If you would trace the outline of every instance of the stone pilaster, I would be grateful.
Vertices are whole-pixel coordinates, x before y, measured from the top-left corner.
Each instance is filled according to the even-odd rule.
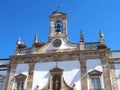
[[[118,90],[117,80],[116,77],[115,70],[115,66],[114,65],[116,64],[113,63],[111,64],[110,65],[111,72],[110,70],[111,75],[110,73],[111,78],[112,90]]]
[[[112,90],[111,82],[110,77],[110,72],[109,59],[107,56],[102,56],[101,58],[103,70],[104,82],[105,90]]]
[[[88,89],[87,85],[88,87],[87,82],[87,78],[86,71],[87,73],[86,66],[86,60],[80,60],[81,72],[81,84],[82,90],[87,90]]]
[[[63,75],[61,75],[61,89],[59,90],[64,90],[63,87],[64,82],[63,81]]]
[[[50,83],[49,90],[52,90],[52,84],[53,86],[52,81],[53,83],[52,79],[52,75],[50,73]]]
[[[12,90],[13,83],[14,81],[14,77],[16,69],[16,64],[13,64],[10,66],[11,70],[10,68],[9,78],[7,90]]]
[[[34,69],[35,63],[29,63],[29,73],[27,83],[27,90],[31,90],[32,88],[33,79]],[[36,85],[36,87],[37,87],[37,86]]]

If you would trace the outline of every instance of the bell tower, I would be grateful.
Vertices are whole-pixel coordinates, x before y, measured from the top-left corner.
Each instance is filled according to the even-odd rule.
[[[57,10],[55,11],[51,14],[49,18],[50,18],[50,30],[49,41],[53,40],[51,39],[60,38],[67,39],[67,14],[60,12],[58,12]]]

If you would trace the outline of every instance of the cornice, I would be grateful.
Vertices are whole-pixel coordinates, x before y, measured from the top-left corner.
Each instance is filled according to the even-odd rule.
[[[93,50],[84,50],[72,49],[74,50],[69,50],[62,52],[56,52],[48,53],[34,54],[20,55],[15,55],[10,57],[10,63],[15,63],[13,64],[18,63],[31,63],[42,62],[46,62],[50,61],[48,62],[59,61],[74,60],[78,60],[76,59],[80,60],[95,59],[100,58],[101,52],[104,53],[105,53],[104,49],[103,51]],[[106,54],[102,54],[103,56]]]

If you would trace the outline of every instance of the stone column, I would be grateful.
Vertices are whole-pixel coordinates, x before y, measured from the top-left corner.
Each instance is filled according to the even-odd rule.
[[[118,90],[117,79],[116,78],[115,69],[115,65],[114,67],[115,63],[111,63],[113,64],[110,64],[110,69],[111,69],[110,73],[112,74],[110,74],[112,81],[111,79],[112,90]]]
[[[31,90],[32,89],[33,79],[33,75],[35,63],[29,63],[29,73],[27,81],[27,90]]]
[[[106,56],[101,56],[102,66],[103,70],[104,82],[105,90],[112,90],[111,82],[110,77],[110,71],[109,62],[109,58]]]
[[[87,82],[87,77],[86,72],[87,74],[86,65],[86,60],[80,60],[81,72],[81,85],[82,89],[80,90],[87,90],[88,89],[87,85],[88,87]]]
[[[16,70],[16,64],[10,64],[12,65],[8,68],[10,69],[9,72],[9,77],[7,90],[12,90],[12,87],[14,82],[14,78]]]

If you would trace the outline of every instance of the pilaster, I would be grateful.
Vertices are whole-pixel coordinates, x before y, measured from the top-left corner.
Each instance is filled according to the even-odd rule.
[[[52,74],[50,74],[50,85],[49,90],[52,90]]]
[[[115,70],[115,66],[114,65],[116,64],[113,63],[111,64],[110,65],[110,70],[111,68],[110,74],[111,72],[110,77],[111,75],[111,80],[112,90],[118,90],[117,80],[116,77]]]
[[[105,90],[112,90],[111,82],[110,77],[110,72],[109,59],[107,56],[101,56],[102,65],[103,69],[103,73],[104,79]]]
[[[14,64],[13,64],[10,66],[11,70],[10,71],[8,84],[7,90],[12,90],[12,87],[14,82],[14,78],[16,70],[16,66],[18,65]]]
[[[82,90],[87,90],[88,89],[87,85],[88,87],[87,82],[87,78],[86,71],[87,73],[86,66],[86,60],[80,60],[81,72],[81,84]]]
[[[29,63],[29,74],[27,82],[27,90],[31,90],[32,88],[33,79],[34,69],[35,63]]]
[[[64,90],[63,87],[64,84],[63,79],[63,75],[61,75],[61,89],[59,90]]]

